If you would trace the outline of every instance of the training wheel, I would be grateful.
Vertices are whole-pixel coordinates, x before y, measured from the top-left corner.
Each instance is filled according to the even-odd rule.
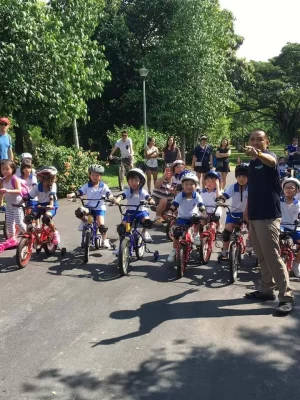
[[[154,261],[156,262],[159,258],[159,252],[156,250],[154,253]]]
[[[65,255],[67,250],[66,249],[64,246],[62,249],[61,247],[61,256],[64,256]]]

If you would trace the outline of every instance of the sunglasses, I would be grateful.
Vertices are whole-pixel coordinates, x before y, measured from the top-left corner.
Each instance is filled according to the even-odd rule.
[[[8,124],[6,123],[0,123],[0,126],[8,126]]]

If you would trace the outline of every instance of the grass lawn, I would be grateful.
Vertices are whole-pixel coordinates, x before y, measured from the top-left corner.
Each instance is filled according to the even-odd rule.
[[[118,165],[111,165],[106,167],[105,168],[105,173],[103,177],[103,181],[107,184],[110,189],[118,189]]]

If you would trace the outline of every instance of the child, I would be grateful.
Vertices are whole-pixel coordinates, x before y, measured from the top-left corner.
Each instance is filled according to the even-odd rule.
[[[88,207],[96,206],[98,201],[103,197],[111,198],[112,196],[111,192],[108,186],[102,181],[102,177],[104,173],[104,167],[100,165],[95,164],[90,166],[88,170],[89,176],[89,181],[74,193],[67,194],[67,198],[69,199],[77,195],[81,196],[85,195],[88,199],[92,199],[86,203],[86,208],[82,207],[78,208],[75,212],[76,217],[82,221],[78,228],[78,231],[83,231],[84,226],[86,222],[86,217],[89,213]],[[106,248],[110,248],[110,243],[107,237],[107,231],[108,229],[105,225],[106,206],[102,199],[97,207],[91,210],[91,214],[96,216],[96,219],[98,227],[103,239],[102,246]]]
[[[211,170],[205,174],[204,180],[205,188],[201,191],[201,195],[204,204],[206,208],[207,213],[213,213],[215,209],[216,205],[216,198],[220,197],[222,193],[220,189],[220,183],[221,179],[220,174]],[[214,215],[220,219],[222,214],[222,210],[219,206]],[[217,232],[220,232],[222,228],[219,221],[216,225]]]
[[[31,161],[27,160],[23,160],[21,165],[20,168],[20,178],[26,181],[26,183],[30,191],[37,183],[37,179],[32,167]]]
[[[19,203],[22,199],[21,194],[21,184],[19,180],[15,175],[16,170],[16,166],[14,162],[10,160],[2,160],[0,166],[3,177],[0,182],[0,207],[3,207],[3,198],[5,195],[6,203],[6,208],[5,212],[6,220],[6,227],[8,234],[8,239],[1,246],[0,252],[7,248],[16,246],[18,244],[17,237],[20,231],[26,231],[26,226],[23,221],[23,217],[24,218],[22,209],[20,208],[13,207],[13,204]],[[14,184],[12,180],[14,176]]]
[[[294,221],[299,219],[300,209],[300,202],[295,199],[295,195],[300,188],[300,182],[295,178],[286,178],[282,183],[282,187],[284,195],[281,199],[280,203],[282,216],[282,225],[281,230],[294,230]],[[293,270],[296,277],[300,278],[300,250],[298,249],[297,253],[296,258],[293,264]],[[298,230],[292,234],[292,238],[295,244],[300,245],[300,231]],[[289,226],[285,226],[285,224],[292,224]]]
[[[32,155],[29,153],[22,153],[21,156],[21,165],[24,162],[32,164]],[[22,174],[21,169],[21,167],[18,167],[16,171],[16,176],[20,178]],[[33,168],[31,168],[31,173],[35,175],[36,174],[36,170]]]
[[[172,175],[170,171],[166,170],[163,175],[156,181],[154,185],[154,189],[152,193],[152,198],[155,202],[156,206],[156,215],[153,223],[157,226],[162,226],[163,223],[162,214],[168,207],[174,199],[175,188],[172,182]]]
[[[185,169],[185,165],[184,161],[180,160],[175,160],[172,165],[172,184],[177,195],[181,190],[181,180],[182,174]]]
[[[190,224],[191,218],[194,214],[199,214],[198,209],[203,206],[203,202],[202,198],[200,194],[196,192],[196,188],[199,183],[198,177],[192,172],[183,176],[181,181],[182,187],[182,192],[177,195],[172,203],[171,210],[174,211],[178,208],[177,226]],[[179,237],[174,237],[177,235],[174,234],[173,244],[173,248],[167,259],[168,262],[175,262],[176,250],[177,246]],[[194,243],[199,246],[200,243],[200,238],[198,233],[194,238]],[[176,227],[174,231],[176,231]]]
[[[151,223],[149,214],[146,207],[141,206],[136,213],[136,206],[139,205],[141,201],[146,200],[150,204],[155,204],[154,200],[152,199],[147,191],[143,189],[146,181],[146,177],[143,171],[137,168],[132,168],[134,169],[129,170],[126,176],[129,188],[117,196],[114,203],[118,204],[122,200],[127,199],[128,211],[130,215],[123,218],[122,222],[121,227],[126,225],[126,222],[132,222],[133,218],[137,218],[138,222],[144,225],[142,233],[146,243],[153,241],[145,226],[150,226]],[[118,256],[119,254],[119,247],[113,253]]]
[[[235,168],[235,175],[237,182],[229,187],[216,201],[225,203],[228,199],[232,198],[231,205],[233,210],[232,213],[232,217],[228,212],[227,215],[224,230],[222,234],[223,240],[223,247],[221,256],[223,260],[228,260],[228,250],[230,242],[230,236],[233,231],[234,224],[242,217],[247,203],[248,195],[248,166],[241,164]],[[252,252],[252,246],[248,235],[248,239],[246,241],[246,252]]]
[[[52,166],[43,166],[37,170],[37,178],[39,183],[33,187],[29,193],[21,202],[21,204],[25,200],[37,198],[37,203],[33,211],[36,213],[36,219],[39,219],[41,215],[39,208],[39,206],[48,208],[48,210],[43,217],[43,222],[48,225],[50,229],[53,233],[52,238],[52,242],[54,245],[58,245],[60,241],[60,236],[58,231],[56,230],[52,220],[56,213],[58,207],[57,196],[57,187],[55,182],[57,173],[57,169]]]
[[[287,164],[286,165],[286,161],[285,157],[279,157],[278,162],[278,168],[280,176],[281,179],[285,178],[287,173],[287,169],[289,168]]]

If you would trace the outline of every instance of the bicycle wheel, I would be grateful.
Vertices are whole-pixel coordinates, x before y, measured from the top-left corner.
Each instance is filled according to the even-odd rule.
[[[200,247],[202,254],[202,264],[207,264],[210,259],[212,251],[213,244],[209,236],[205,236],[201,241]]]
[[[169,241],[173,241],[174,237],[174,236],[173,232],[176,225],[176,219],[174,218],[170,218],[172,219],[168,220],[166,227],[166,236]]]
[[[89,260],[90,249],[90,245],[91,233],[88,229],[85,233],[84,238],[84,260],[85,264],[87,264]]]
[[[31,259],[32,251],[31,239],[26,237],[21,239],[17,247],[16,254],[16,261],[19,268],[25,268]]]
[[[135,251],[137,259],[139,260],[143,258],[145,250],[145,243],[141,235],[137,235],[135,239]]]
[[[230,283],[234,283],[238,276],[238,272],[240,267],[241,259],[241,248],[239,244],[235,243],[231,243],[229,250],[229,255]]]
[[[124,166],[121,164],[120,163],[118,174],[118,179],[119,189],[122,190],[123,190],[124,186]]]
[[[176,256],[177,262],[177,277],[180,278],[183,276],[186,268],[187,262],[187,245],[182,243],[180,243],[178,247],[177,254],[177,258]]]
[[[120,244],[119,255],[119,259],[118,257],[120,275],[123,276],[127,274],[128,273],[130,258],[130,242],[127,238],[123,238]]]

